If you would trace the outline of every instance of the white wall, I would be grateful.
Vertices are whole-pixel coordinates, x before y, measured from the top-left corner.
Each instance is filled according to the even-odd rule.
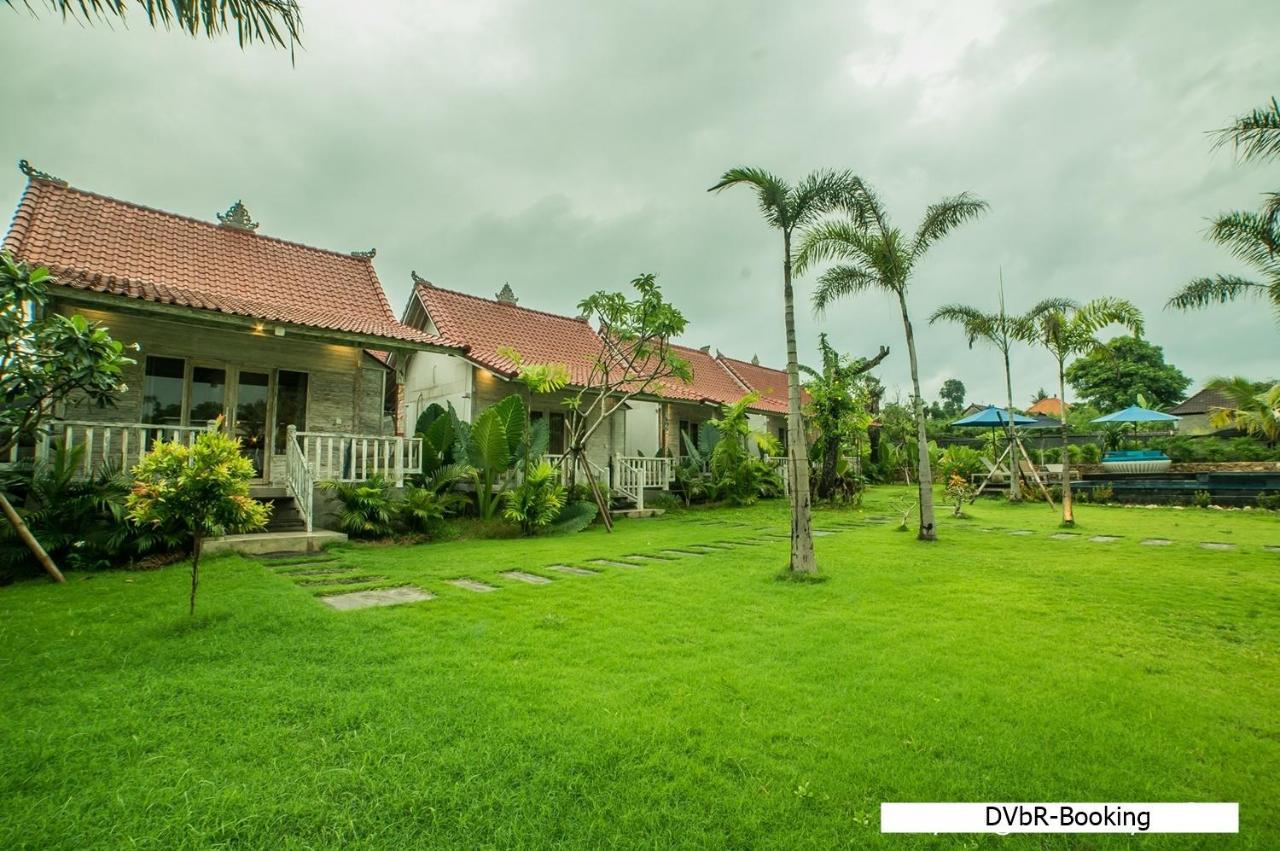
[[[630,410],[626,411],[625,422],[625,454],[631,456],[642,454],[646,457],[653,457],[658,454],[659,448],[660,405],[655,402],[633,401],[629,402]]]
[[[410,357],[405,373],[403,422],[407,433],[412,432],[418,416],[427,407],[434,402],[446,408],[451,402],[461,419],[471,420],[471,364],[459,357],[442,353],[430,352],[414,352]]]

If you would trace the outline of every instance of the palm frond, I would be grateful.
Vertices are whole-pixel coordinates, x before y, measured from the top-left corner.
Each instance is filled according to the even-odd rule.
[[[1268,295],[1274,303],[1280,303],[1280,287],[1274,286],[1269,287],[1263,284],[1232,275],[1219,275],[1215,277],[1199,278],[1189,283],[1168,300],[1165,307],[1183,310],[1202,308],[1215,304],[1229,303],[1247,295]]]
[[[1119,325],[1127,329],[1136,336],[1141,336],[1144,330],[1144,321],[1141,311],[1129,300],[1116,297],[1102,297],[1090,301],[1080,307],[1073,317],[1072,322],[1085,334],[1092,334],[1110,325]]]
[[[825,213],[837,207],[847,195],[853,178],[852,174],[847,171],[838,172],[829,170],[814,171],[796,185],[792,193],[789,215],[789,225],[793,227],[806,225]]]
[[[302,26],[300,11],[296,0],[135,0],[152,27],[176,28],[195,36],[202,33],[209,37],[220,36],[234,29],[241,48],[253,43],[268,43],[290,48],[299,43]],[[89,24],[112,18],[127,19],[127,5],[125,0],[44,0],[44,5],[64,18]],[[31,0],[23,0],[23,5],[34,14]],[[0,0],[12,8],[16,8],[16,0]]]
[[[708,189],[709,192],[718,192],[734,186],[747,185],[756,189],[758,202],[762,215],[772,227],[782,228],[787,226],[789,202],[792,190],[781,178],[763,169],[752,167],[736,167],[725,172],[717,183]]]
[[[859,176],[850,178],[847,190],[841,204],[855,221],[864,229],[872,229],[882,236],[892,229],[889,218],[878,196],[868,182]]]
[[[968,339],[970,349],[978,339],[983,339],[998,345],[1002,344],[1001,324],[1002,316],[998,314],[987,314],[976,308],[960,304],[948,304],[937,309],[929,319],[931,325],[941,321],[960,325]]]
[[[821,314],[835,300],[865,292],[869,290],[883,287],[879,276],[869,270],[849,265],[838,265],[829,269],[819,277],[812,299],[814,311]]]
[[[989,204],[965,192],[930,205],[917,230],[910,252],[912,259],[918,259],[935,243],[956,227],[979,216],[989,208]]]
[[[1211,240],[1226,247],[1238,258],[1262,271],[1280,275],[1280,262],[1276,259],[1280,251],[1280,231],[1266,213],[1261,214],[1245,211],[1236,211],[1219,216],[1213,223],[1208,234]]]
[[[803,232],[794,252],[793,264],[796,274],[802,274],[816,264],[833,259],[851,260],[867,266],[873,265],[875,258],[871,237],[855,223],[847,220],[833,220],[819,223]]]
[[[1269,104],[1238,117],[1231,126],[1215,132],[1215,149],[1228,144],[1233,146],[1239,160],[1271,159],[1280,157],[1280,103],[1274,96]]]

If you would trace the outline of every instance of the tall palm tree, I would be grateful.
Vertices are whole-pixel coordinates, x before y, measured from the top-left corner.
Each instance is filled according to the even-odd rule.
[[[763,169],[742,167],[729,170],[708,191],[715,192],[734,186],[746,186],[755,190],[761,212],[767,224],[781,232],[783,239],[783,275],[784,321],[787,351],[788,401],[788,471],[791,496],[791,542],[790,569],[797,573],[814,573],[817,569],[812,539],[808,454],[801,410],[801,399],[794,315],[792,240],[795,229],[808,225],[830,210],[841,198],[850,179],[848,174],[825,171],[815,172],[793,186]]]
[[[1216,428],[1234,428],[1263,440],[1273,447],[1280,439],[1280,384],[1262,388],[1245,378],[1237,376],[1232,378],[1216,378],[1210,381],[1207,386],[1222,393],[1230,401],[1230,406],[1211,409],[1210,422]]]
[[[194,36],[202,33],[210,37],[219,36],[234,28],[241,48],[251,43],[270,43],[283,47],[290,47],[300,42],[301,22],[300,11],[296,0],[134,0],[151,26],[176,27]],[[64,19],[90,23],[111,18],[126,19],[128,6],[125,0],[43,0],[43,4]],[[14,9],[21,5],[34,13],[32,0],[0,0]]]
[[[1041,346],[1050,352],[1057,364],[1062,412],[1062,505],[1064,526],[1074,526],[1074,520],[1071,491],[1071,466],[1069,452],[1069,433],[1065,373],[1067,360],[1097,350],[1105,350],[1105,344],[1098,339],[1097,332],[1112,324],[1123,326],[1137,336],[1143,332],[1143,318],[1138,308],[1126,299],[1106,297],[1093,300],[1081,305],[1069,299],[1048,298],[1031,309],[1036,321],[1019,329],[1019,336],[1023,341]]]
[[[801,239],[795,267],[800,272],[826,260],[840,261],[821,275],[812,302],[819,313],[837,299],[876,289],[893,295],[898,302],[903,322],[913,386],[913,408],[917,430],[920,540],[935,540],[932,481],[915,343],[907,303],[908,289],[912,272],[931,246],[957,226],[982,214],[989,205],[965,193],[931,204],[913,236],[908,236],[892,225],[882,203],[864,180],[852,177],[842,204],[848,215],[847,219],[824,221],[806,230]]]
[[[1065,299],[1045,300],[1025,314],[1011,315],[1006,312],[1002,272],[1000,276],[998,312],[987,314],[978,308],[960,304],[945,305],[936,310],[929,320],[931,325],[941,321],[950,322],[960,325],[968,339],[969,348],[981,340],[995,347],[1002,354],[1007,396],[1006,416],[1007,420],[1008,446],[1014,447],[1015,433],[1010,357],[1012,345],[1026,337],[1038,316],[1036,310],[1067,309],[1072,303]],[[1023,500],[1020,478],[1016,473],[1010,477],[1009,500],[1016,502]],[[1010,469],[1017,470],[1017,458]]]
[[[1257,271],[1262,280],[1254,280],[1236,275],[1220,275],[1196,279],[1186,285],[1168,301],[1167,306],[1178,309],[1202,308],[1217,303],[1226,303],[1251,295],[1267,298],[1280,319],[1280,192],[1271,192],[1261,213],[1237,211],[1221,215],[1214,222],[1208,234],[1210,240],[1224,246],[1234,255]],[[1280,160],[1280,101],[1273,97],[1268,105],[1238,117],[1232,125],[1215,133],[1215,148],[1231,144],[1241,161],[1263,161]]]

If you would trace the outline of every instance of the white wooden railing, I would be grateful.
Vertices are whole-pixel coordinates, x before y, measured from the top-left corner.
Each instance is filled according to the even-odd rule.
[[[381,476],[399,487],[403,486],[406,475],[422,472],[422,438],[318,432],[297,432],[301,451],[317,481],[332,480],[347,482],[366,481],[375,476]]]
[[[647,468],[634,462],[638,460],[653,460],[651,459],[634,459],[619,455],[615,457],[612,488],[615,493],[633,502],[637,509],[643,510],[647,477]]]
[[[624,462],[640,471],[640,480],[645,488],[667,490],[674,479],[674,470],[671,458],[663,457],[625,456],[620,454],[615,457],[616,462],[620,463]]]
[[[306,532],[313,532],[315,475],[298,441],[298,433],[295,426],[291,425],[287,427],[286,444],[286,475],[287,485],[294,498],[297,510],[304,520]]]
[[[78,446],[84,448],[77,474],[87,477],[103,467],[111,466],[128,473],[155,443],[161,441],[178,441],[190,447],[197,434],[207,430],[208,426],[185,426],[97,421],[57,420],[50,423],[49,431],[37,437],[33,449],[34,461],[46,461],[51,453],[53,443],[59,443],[68,451]],[[18,447],[10,449],[8,461],[13,464],[20,459]]]

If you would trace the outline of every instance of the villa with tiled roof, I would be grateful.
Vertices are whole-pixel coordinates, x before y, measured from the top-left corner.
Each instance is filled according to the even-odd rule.
[[[513,349],[527,363],[560,363],[568,369],[572,386],[583,386],[601,349],[601,339],[586,320],[520,306],[508,285],[491,299],[439,287],[415,274],[413,291],[402,322],[434,337],[446,338],[462,347],[462,353],[418,352],[409,357],[405,370],[403,421],[411,424],[430,404],[451,405],[462,419],[472,419],[479,411],[512,393],[524,394],[535,417],[547,417],[551,423],[552,453],[563,451],[565,393],[531,396],[517,380],[518,365],[503,353]],[[761,394],[751,413],[753,426],[779,437],[785,432],[786,391],[785,373],[711,354],[711,347],[697,348],[675,345],[675,351],[691,366],[692,380],[687,383],[673,380],[629,402],[627,411],[595,435],[587,453],[592,463],[604,469],[614,456],[647,457],[684,454],[682,432],[695,439],[704,422],[718,414],[721,406],[739,401],[754,389]],[[730,365],[745,367],[742,378]],[[779,397],[777,375],[783,377]]]
[[[22,263],[49,268],[54,278],[49,309],[69,315],[78,314],[105,324],[116,340],[139,347],[114,408],[69,404],[60,413],[59,440],[85,446],[86,465],[109,461],[129,468],[156,438],[190,437],[220,416],[244,445],[259,474],[261,487],[290,488],[296,481],[290,470],[290,452],[308,457],[310,478],[361,479],[378,472],[399,480],[417,464],[412,443],[395,434],[396,370],[388,365],[388,354],[459,352],[453,341],[402,324],[394,315],[373,267],[373,251],[341,253],[265,236],[239,201],[214,222],[186,217],[76,188],[23,162],[28,182],[2,246]]]

